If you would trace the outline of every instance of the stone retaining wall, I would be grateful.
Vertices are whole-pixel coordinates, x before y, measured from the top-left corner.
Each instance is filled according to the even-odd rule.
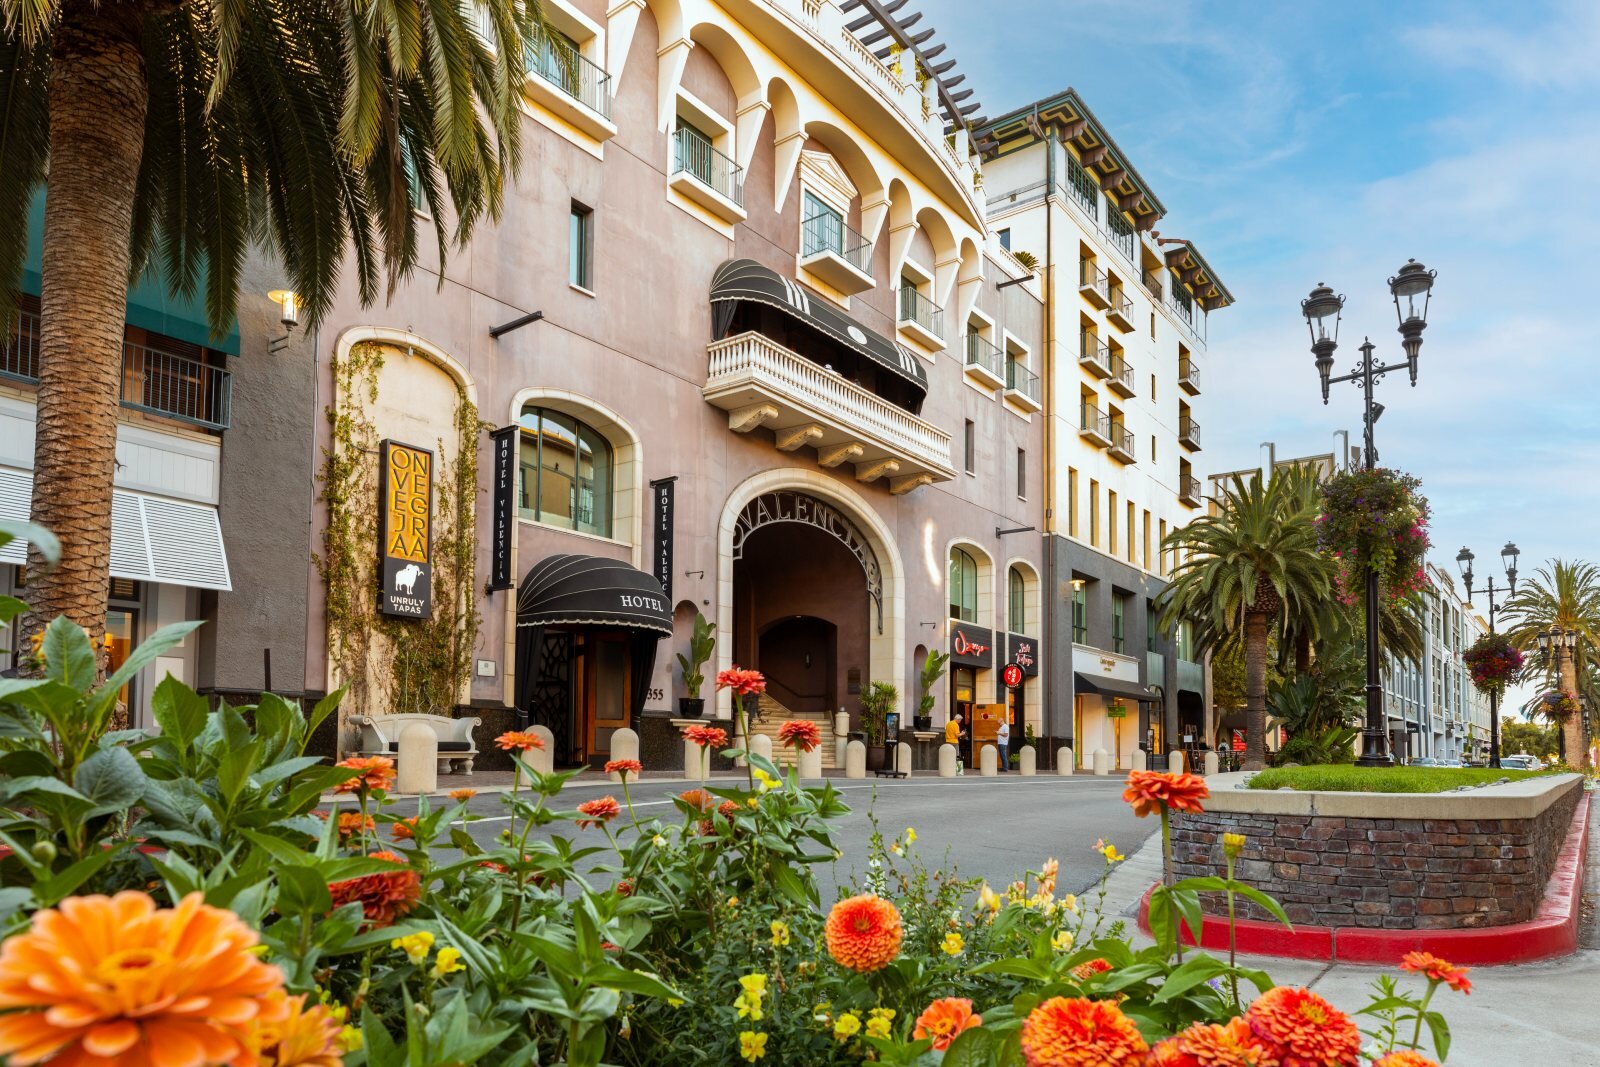
[[[1220,838],[1224,832],[1243,833],[1248,842],[1236,865],[1236,877],[1278,899],[1294,924],[1395,929],[1451,929],[1499,926],[1533,919],[1583,791],[1578,776],[1541,780],[1549,784],[1531,795],[1526,783],[1424,798],[1392,794],[1296,794],[1215,790],[1204,815],[1177,814],[1173,821],[1174,866],[1177,877],[1221,874],[1225,868]],[[1258,906],[1242,902],[1241,918],[1270,919]],[[1206,910],[1222,910],[1210,900]]]

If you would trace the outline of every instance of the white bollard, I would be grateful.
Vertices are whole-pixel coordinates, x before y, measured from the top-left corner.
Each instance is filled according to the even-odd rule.
[[[1146,771],[1148,764],[1148,758],[1144,749],[1135,749],[1132,754],[1131,759],[1131,769],[1134,771]]]
[[[908,778],[912,776],[913,755],[912,748],[907,742],[899,742],[897,746],[897,761],[895,769]]]
[[[1220,769],[1220,760],[1218,754],[1214,751],[1207,751],[1204,755],[1203,761],[1204,775],[1209,776],[1217,775]]]
[[[866,775],[866,745],[861,741],[855,740],[849,742],[846,749],[845,768],[845,777],[852,779],[864,779]]]
[[[798,758],[798,774],[801,779],[819,779],[823,777],[822,760],[822,751],[820,746],[808,751],[801,751]]]
[[[419,794],[435,792],[437,788],[438,739],[432,728],[422,723],[413,722],[400,732],[397,749],[398,762],[395,792],[407,794]]]
[[[611,739],[610,760],[638,760],[640,743],[638,735],[633,729],[621,728],[614,732]],[[622,783],[622,775],[618,772],[611,772],[608,776],[613,783]],[[636,781],[638,776],[634,775]]]
[[[1036,752],[1034,746],[1025,746],[1019,751],[1018,768],[1018,773],[1023,776],[1036,776]]]
[[[948,743],[942,743],[938,751],[938,776],[942,778],[955,777],[957,773],[958,756],[956,746]]]
[[[772,740],[770,736],[760,733],[751,735],[750,742],[750,752],[771,761],[773,757]]]
[[[850,727],[849,716],[847,712],[841,710],[834,715],[834,733],[836,737],[844,737],[849,733]]]
[[[1058,747],[1057,756],[1056,773],[1061,776],[1072,776],[1075,771],[1075,757],[1073,749],[1069,746]]]
[[[1168,755],[1168,766],[1167,768],[1169,773],[1183,773],[1186,769],[1186,759],[1183,750],[1171,750]]]
[[[1111,765],[1110,755],[1105,749],[1101,748],[1095,750],[1092,756],[1092,764],[1093,774],[1099,776],[1105,776],[1110,773]]]
[[[554,764],[554,734],[550,729],[541,725],[530,726],[529,732],[539,737],[542,742],[542,747],[529,749],[522,753],[523,761],[526,766],[537,773],[547,775],[553,772]]]
[[[684,738],[682,743],[684,755],[684,778],[693,781],[704,781],[708,778],[711,750],[700,746]]]
[[[994,777],[997,773],[997,747],[991,744],[984,744],[981,749],[979,755],[979,771],[981,777]]]

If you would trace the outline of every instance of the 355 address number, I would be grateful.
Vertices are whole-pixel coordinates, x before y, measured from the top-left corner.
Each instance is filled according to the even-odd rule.
[[[665,699],[665,690],[661,688],[652,688],[647,690],[646,701],[661,701]]]

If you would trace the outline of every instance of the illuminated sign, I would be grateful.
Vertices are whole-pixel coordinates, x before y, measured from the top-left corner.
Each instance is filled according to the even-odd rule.
[[[380,444],[380,611],[385,615],[423,619],[431,616],[431,525],[434,457],[431,451],[387,440]]]

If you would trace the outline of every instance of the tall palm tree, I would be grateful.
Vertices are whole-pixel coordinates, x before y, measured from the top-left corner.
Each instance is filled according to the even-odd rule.
[[[522,70],[495,57],[522,57],[525,39],[538,31],[538,0],[478,0],[492,48],[476,33],[470,8],[450,0],[0,0],[0,290],[11,303],[26,255],[28,207],[46,178],[33,519],[61,537],[61,565],[48,572],[31,552],[28,585],[36,621],[62,613],[101,640],[106,605],[116,418],[122,373],[125,301],[130,281],[157,265],[174,291],[192,293],[203,275],[208,318],[220,334],[234,318],[241,266],[252,243],[275,251],[312,325],[330,308],[348,254],[363,302],[376,300],[385,271],[390,290],[418,261],[417,207],[430,211],[441,256],[449,239],[444,219],[454,219],[454,240],[464,241],[481,218],[495,216],[518,157],[517,99]]]
[[[1503,611],[1509,623],[1507,634],[1517,647],[1527,653],[1536,650],[1538,632],[1556,627],[1574,630],[1580,635],[1575,649],[1563,653],[1553,649],[1546,663],[1552,685],[1563,692],[1582,696],[1592,668],[1600,659],[1600,568],[1586,562],[1557,559],[1550,560],[1509,599]],[[1579,769],[1586,769],[1588,762],[1586,723],[1582,714],[1572,714],[1561,725],[1567,762]]]
[[[1311,507],[1297,480],[1279,473],[1266,482],[1255,476],[1247,483],[1237,475],[1217,500],[1218,513],[1201,517],[1168,535],[1163,547],[1175,549],[1181,561],[1163,595],[1163,627],[1185,619],[1193,622],[1202,649],[1236,637],[1243,642],[1246,673],[1246,770],[1265,766],[1266,682],[1269,631],[1313,611],[1317,603],[1330,595],[1333,583],[1333,562],[1319,551]]]

